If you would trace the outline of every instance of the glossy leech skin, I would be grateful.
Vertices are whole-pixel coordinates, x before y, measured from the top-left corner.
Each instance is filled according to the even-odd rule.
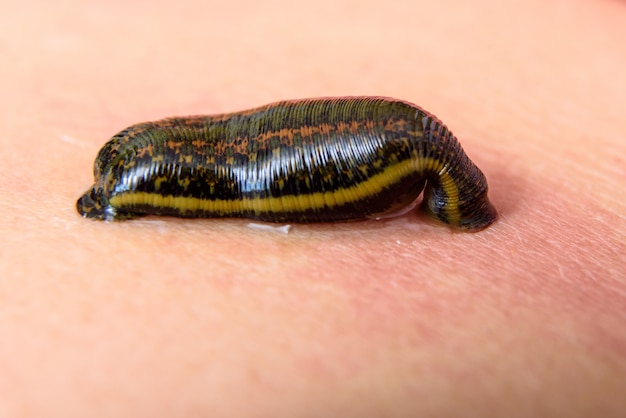
[[[449,225],[471,231],[483,229],[495,221],[497,215],[487,196],[487,183],[484,175],[469,159],[454,136],[437,118],[415,105],[395,99],[375,97],[347,97],[284,101],[241,112],[209,116],[176,117],[134,125],[115,135],[99,152],[94,165],[95,184],[77,202],[78,213],[90,219],[120,220],[148,214],[184,217],[243,217],[272,222],[317,222],[359,220],[389,214],[415,201],[423,190],[422,210]]]

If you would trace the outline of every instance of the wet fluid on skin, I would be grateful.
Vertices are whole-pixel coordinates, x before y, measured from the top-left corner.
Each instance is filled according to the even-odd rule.
[[[76,202],[80,215],[94,219],[119,220],[147,214],[186,217],[243,217],[272,222],[318,222],[366,219],[391,213],[413,202],[424,189],[422,209],[428,214],[449,225],[468,230],[480,230],[494,222],[497,215],[487,196],[487,183],[483,174],[469,159],[454,136],[438,119],[415,105],[399,100],[374,97],[347,97],[279,102],[247,111],[219,115],[171,118],[134,125],[118,133],[100,151],[94,165],[95,185]]]

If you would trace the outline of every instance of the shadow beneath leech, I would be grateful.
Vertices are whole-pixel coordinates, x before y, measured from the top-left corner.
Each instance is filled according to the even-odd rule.
[[[493,225],[497,225],[503,218],[513,218],[518,211],[525,194],[529,193],[528,177],[517,175],[514,171],[511,165],[506,163],[516,160],[514,156],[510,155],[504,157],[493,152],[488,163],[484,167],[488,181],[489,189],[488,193],[490,201],[494,206],[498,213],[498,218]]]

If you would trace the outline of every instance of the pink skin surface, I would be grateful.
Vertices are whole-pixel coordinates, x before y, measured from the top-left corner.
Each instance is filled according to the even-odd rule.
[[[499,1],[313,2],[93,2],[35,1],[5,3],[0,19],[0,127],[0,233],[0,417],[150,417],[193,416],[211,417],[620,416],[626,409],[626,87],[626,2],[614,0]],[[456,233],[415,213],[387,220],[323,225],[294,225],[289,232],[251,228],[246,220],[184,220],[153,217],[115,224],[81,219],[74,208],[76,199],[91,185],[93,161],[99,148],[116,132],[133,123],[175,115],[236,111],[282,99],[342,95],[384,95],[412,101],[439,116],[452,130],[489,180],[491,199],[501,218],[489,229],[476,234]]]

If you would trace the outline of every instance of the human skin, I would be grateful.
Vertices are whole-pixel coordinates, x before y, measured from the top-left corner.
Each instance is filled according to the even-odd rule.
[[[67,2],[7,3],[0,17],[0,125],[2,129],[0,161],[0,417],[163,416],[291,417],[372,416],[620,416],[626,407],[626,159],[626,45],[626,2],[609,0],[400,2],[381,6],[380,2],[228,2],[224,4],[164,2]],[[448,125],[490,182],[490,198],[501,216],[493,226],[479,233],[458,233],[413,212],[390,220],[292,226],[288,233],[255,228],[246,220],[186,220],[151,217],[110,224],[80,218],[74,201],[91,185],[94,155],[110,136],[132,123],[176,115],[233,111],[287,98],[380,94],[412,101],[437,115]]]

